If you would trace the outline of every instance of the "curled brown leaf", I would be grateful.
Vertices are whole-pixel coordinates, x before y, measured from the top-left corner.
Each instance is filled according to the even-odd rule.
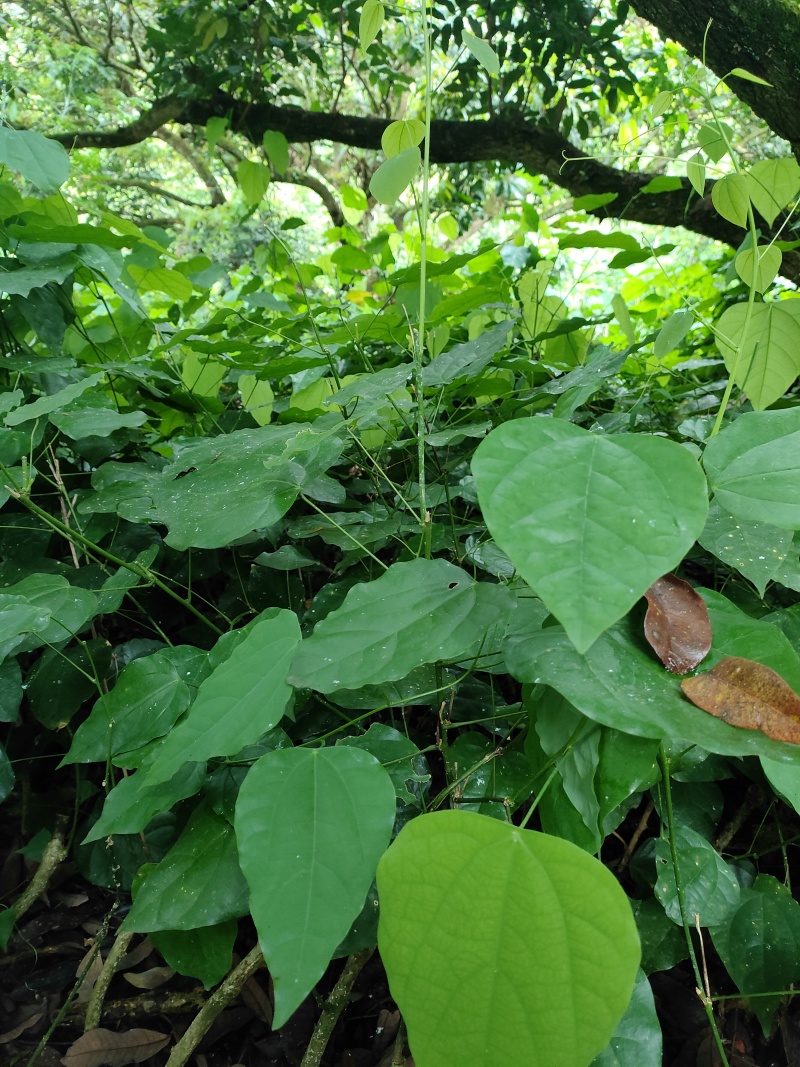
[[[732,725],[748,729],[756,729],[775,740],[800,744],[800,697],[779,674],[763,664],[740,657],[729,657],[717,664],[711,671],[682,681],[681,686],[686,696],[697,706]]]
[[[704,601],[688,583],[672,574],[667,574],[652,584],[645,594],[648,604],[644,625],[645,636],[663,664],[671,673],[684,674],[693,669],[703,660],[710,650],[712,637],[709,615]]]

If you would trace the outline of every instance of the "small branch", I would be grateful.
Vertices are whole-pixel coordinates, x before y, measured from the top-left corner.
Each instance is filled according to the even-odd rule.
[[[134,934],[126,931],[118,934],[106,959],[100,974],[92,990],[86,1009],[84,1024],[84,1032],[97,1028],[100,1024],[105,996],[111,981],[127,951],[128,946]]]
[[[36,900],[45,890],[54,872],[67,855],[67,850],[65,842],[68,824],[67,816],[58,816],[55,825],[53,835],[45,848],[39,865],[29,885],[12,907],[15,915],[16,923],[26,913]]]
[[[337,1022],[348,1002],[355,982],[363,968],[375,951],[372,947],[349,957],[341,974],[334,988],[323,1007],[301,1063],[300,1067],[319,1067],[322,1058]]]
[[[208,998],[184,1034],[172,1049],[166,1067],[184,1067],[200,1041],[210,1028],[216,1018],[228,1005],[234,1001],[247,981],[264,965],[264,959],[259,945],[256,945],[251,951],[231,972],[217,989]]]
[[[199,203],[171,192],[153,183],[140,179],[105,178],[102,179],[105,184],[123,188],[138,188],[151,194],[165,199],[177,202],[186,206],[201,208],[206,208],[213,205]]]
[[[156,136],[166,143],[185,159],[198,175],[208,190],[211,206],[219,206],[225,202],[225,196],[214,175],[210,168],[201,157],[184,138],[175,134],[166,127],[160,127],[156,132]]]

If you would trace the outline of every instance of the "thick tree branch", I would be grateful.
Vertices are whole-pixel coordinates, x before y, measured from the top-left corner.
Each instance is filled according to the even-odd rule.
[[[181,137],[173,133],[165,127],[161,127],[156,132],[156,136],[170,146],[186,160],[199,176],[208,190],[210,199],[210,206],[217,206],[225,203],[225,196],[212,171],[199,154]]]
[[[795,0],[746,0],[736,3],[725,0],[632,0],[632,5],[638,14],[655,25],[662,34],[677,41],[696,57],[702,59],[704,37],[706,42],[705,64],[720,77],[724,77],[735,67],[740,67],[771,83],[772,89],[733,76],[728,83],[733,91],[763,119],[775,133],[789,141],[795,154],[800,158],[800,108],[798,104],[798,56],[800,52],[800,8]],[[713,20],[707,34],[708,20]]]
[[[601,217],[612,217],[658,226],[681,227],[737,248],[745,232],[718,216],[709,195],[699,199],[684,178],[679,188],[659,193],[643,192],[655,174],[626,171],[582,155],[578,148],[557,132],[529,121],[493,118],[489,120],[436,121],[432,124],[431,161],[438,164],[491,161],[521,164],[530,173],[543,175],[575,197],[613,192],[616,199],[591,213]],[[158,101],[132,125],[105,133],[63,134],[56,138],[68,147],[115,147],[143,140],[168,119],[202,126],[213,116],[228,116],[231,130],[247,137],[254,144],[260,145],[266,130],[280,131],[294,144],[326,140],[364,149],[378,150],[386,119],[316,112],[251,102],[243,103],[223,93],[215,98],[182,102],[173,97]],[[800,254],[791,251],[784,256],[782,274],[789,279],[800,278]]]

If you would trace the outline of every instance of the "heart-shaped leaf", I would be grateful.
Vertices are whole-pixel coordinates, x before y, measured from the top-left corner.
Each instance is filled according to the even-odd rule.
[[[410,147],[382,163],[374,173],[370,181],[369,188],[375,199],[384,204],[389,205],[394,204],[413,179],[420,165],[421,155],[419,148]]]
[[[747,395],[755,409],[759,411],[769,406],[782,396],[800,373],[800,300],[784,300],[756,304],[752,309],[748,325],[746,304],[737,304],[730,307],[720,316],[716,326],[716,341],[725,361],[727,369],[734,374],[736,383]]]
[[[744,250],[736,257],[735,266],[737,272],[744,283],[749,287],[760,293],[764,292],[775,278],[781,266],[782,254],[780,250],[773,245],[761,245],[756,250],[749,248]]]
[[[657,578],[677,565],[702,531],[708,507],[705,480],[696,459],[684,448],[665,439],[643,435],[599,436],[560,420],[538,418],[507,422],[493,431],[478,447],[472,465],[484,518],[494,539],[560,622],[579,651],[585,651],[606,628],[625,614]]]
[[[388,160],[407,150],[415,147],[420,144],[425,135],[425,123],[419,120],[413,119],[409,120],[398,120],[390,123],[383,132],[381,139],[381,146]]]
[[[710,650],[712,637],[711,626],[707,608],[703,600],[688,583],[672,574],[668,574],[655,581],[645,594],[649,606],[643,623],[646,638],[668,670],[673,673],[684,674],[693,669],[703,660]]]
[[[774,671],[763,664],[740,657],[728,657],[720,662],[710,671],[682,681],[681,687],[688,698],[697,706],[728,723],[745,729],[758,730],[774,740],[800,744],[800,696]]]
[[[793,157],[759,161],[750,168],[746,175],[748,191],[753,205],[765,219],[769,225],[773,224],[778,215],[797,195],[800,190],[800,166]]]
[[[712,189],[712,201],[719,215],[728,221],[744,228],[747,224],[749,202],[748,184],[744,175],[732,173],[724,176],[715,183]]]

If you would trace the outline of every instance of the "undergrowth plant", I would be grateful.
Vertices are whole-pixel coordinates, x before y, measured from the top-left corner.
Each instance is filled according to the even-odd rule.
[[[800,302],[774,288],[781,248],[759,244],[759,217],[772,224],[800,190],[800,168],[784,158],[742,167],[704,89],[709,117],[686,170],[696,195],[706,195],[706,167],[731,162],[710,190],[716,209],[748,238],[734,261],[741,285],[710,310],[689,306],[636,334],[636,307],[614,305],[631,336],[623,349],[598,341],[607,319],[585,320],[551,289],[555,267],[517,234],[526,262],[515,267],[492,242],[452,256],[434,248],[429,203],[433,27],[422,3],[425,79],[421,117],[389,124],[371,193],[391,205],[417,177],[417,233],[363,239],[349,224],[334,235],[328,278],[354,288],[332,303],[316,284],[324,268],[299,261],[284,235],[272,234],[228,292],[218,296],[219,273],[208,257],[173,261],[165,232],[108,215],[86,222],[59,191],[69,172],[62,147],[32,132],[0,129],[3,320],[0,720],[8,724],[0,781],[7,804],[40,793],[49,807],[25,810],[24,827],[51,863],[69,851],[84,878],[113,892],[123,921],[86,1015],[89,1030],[99,1025],[108,979],[133,934],[147,933],[170,966],[217,991],[170,1055],[170,1067],[186,1062],[217,1010],[264,959],[274,987],[274,1028],[282,1026],[341,957],[345,996],[377,943],[417,1066],[660,1064],[661,1038],[647,975],[689,958],[724,1062],[726,1053],[698,952],[709,940],[768,1033],[783,997],[800,975],[800,907],[769,865],[725,854],[719,780],[759,782],[796,809],[800,801],[800,747],[786,739],[784,698],[730,684],[712,711],[696,706],[643,639],[640,600],[665,575],[679,570],[696,583],[712,633],[710,651],[685,673],[704,676],[732,656],[770,669],[799,691],[797,592],[800,588],[800,411],[795,400]],[[384,5],[366,0],[359,33],[365,51],[383,26]],[[491,77],[500,62],[489,44],[465,30],[462,41]],[[304,1064],[319,1063],[338,1013],[323,1013]],[[268,180],[268,164],[239,176],[252,209]],[[4,945],[31,901],[21,897],[0,915]],[[644,812],[626,850],[614,851],[614,836],[634,811]],[[251,953],[232,971],[233,943],[251,932]],[[778,715],[778,727],[753,729],[765,707]],[[690,343],[706,357],[681,370]],[[277,135],[265,146],[272,165],[282,146]],[[728,371],[720,379],[712,337]],[[655,807],[660,831],[644,832]],[[728,702],[746,709],[736,726]]]

